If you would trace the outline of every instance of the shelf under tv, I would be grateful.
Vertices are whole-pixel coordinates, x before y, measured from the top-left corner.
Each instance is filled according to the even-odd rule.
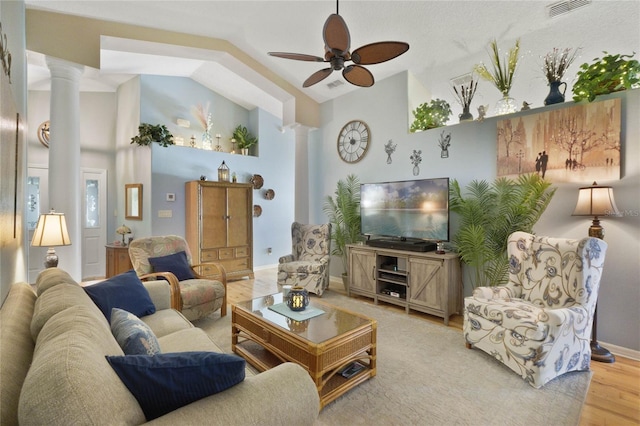
[[[413,239],[385,238],[380,238],[376,239],[370,239],[366,241],[366,244],[373,247],[419,252],[427,252],[436,250],[436,243],[429,241]]]

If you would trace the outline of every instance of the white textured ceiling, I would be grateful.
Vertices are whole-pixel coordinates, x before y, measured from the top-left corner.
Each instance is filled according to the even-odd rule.
[[[491,39],[496,38],[500,46],[510,47],[517,38],[522,38],[522,51],[537,58],[555,47],[584,47],[588,53],[585,62],[605,50],[618,53],[629,53],[640,50],[640,0],[615,1],[597,0],[571,13],[553,18],[548,17],[548,5],[558,2],[533,0],[495,1],[406,1],[394,0],[386,1],[342,0],[338,11],[345,20],[351,33],[351,50],[368,43],[390,40],[404,41],[410,43],[410,51],[392,61],[368,67],[377,81],[408,69],[428,88],[432,83],[433,69],[449,78],[471,71],[473,64],[486,57],[486,48]],[[323,55],[322,27],[327,17],[337,9],[334,0],[308,1],[56,1],[25,0],[26,7],[223,39],[227,40],[297,87],[312,73],[327,66],[319,63],[294,61],[267,56],[268,50]],[[96,89],[113,87],[132,75],[143,73],[188,75],[207,86],[209,80],[222,80],[229,84],[252,81],[244,77],[239,81],[228,68],[190,58],[178,59],[168,54],[135,54],[117,49],[109,50],[103,47],[101,62],[103,69],[96,75],[86,75],[96,83]],[[340,72],[334,72],[328,79],[303,91],[319,103],[359,89],[345,82]],[[42,60],[33,54],[29,61],[29,88],[46,86],[46,70],[37,69]],[[239,94],[238,99],[266,96],[273,102],[282,101],[281,94],[261,93],[260,80],[241,85],[248,92]],[[337,80],[345,83],[331,90],[327,84]]]

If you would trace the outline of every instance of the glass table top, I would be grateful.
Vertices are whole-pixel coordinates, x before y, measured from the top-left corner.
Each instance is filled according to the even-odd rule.
[[[301,321],[294,320],[272,310],[268,307],[285,302],[281,292],[243,302],[237,303],[235,307],[248,311],[301,337],[313,343],[320,343],[365,325],[370,324],[373,320],[365,316],[338,308],[312,299],[309,306],[323,310],[323,314]]]

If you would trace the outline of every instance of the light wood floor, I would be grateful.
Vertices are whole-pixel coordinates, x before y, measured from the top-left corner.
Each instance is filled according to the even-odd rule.
[[[591,367],[593,375],[581,416],[579,426],[592,426],[613,425],[617,426],[640,425],[640,361],[630,359],[617,356],[615,363],[611,364],[592,362]],[[256,271],[255,278],[229,282],[228,289],[228,303],[234,303],[274,293],[278,291],[276,283],[276,268]],[[409,315],[444,326],[441,318],[434,317],[430,315],[412,311]],[[462,330],[462,316],[454,316],[450,319],[449,327]],[[345,293],[341,283],[337,284],[332,282],[329,291],[335,291]],[[381,304],[384,308],[404,312],[404,309],[389,305]],[[361,301],[374,303],[366,298],[360,298]],[[463,343],[460,348],[465,350]]]

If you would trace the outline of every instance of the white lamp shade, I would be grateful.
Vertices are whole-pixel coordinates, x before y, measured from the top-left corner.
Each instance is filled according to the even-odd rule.
[[[577,205],[572,215],[575,216],[617,216],[620,214],[615,203],[612,187],[606,186],[599,186],[594,182],[593,186],[580,188]]]
[[[71,245],[71,243],[64,215],[65,214],[52,212],[40,215],[31,243],[32,246],[42,246],[46,247],[63,246]]]

